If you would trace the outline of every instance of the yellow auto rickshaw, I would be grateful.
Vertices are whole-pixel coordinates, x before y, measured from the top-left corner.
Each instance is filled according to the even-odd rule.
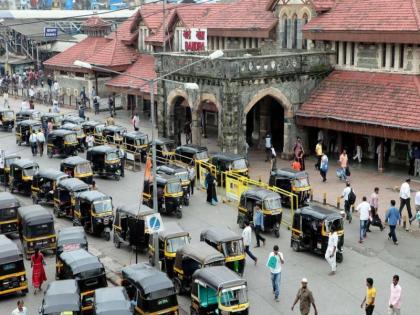
[[[33,161],[25,159],[19,159],[10,164],[9,183],[9,189],[11,193],[17,192],[22,193],[29,196],[31,195],[31,187],[34,174],[38,171],[39,167],[37,163]]]
[[[149,146],[149,142],[148,135],[142,132],[138,131],[131,131],[133,132],[128,132],[124,134],[123,135],[123,146],[124,150],[135,155],[140,156],[142,162],[146,162],[147,153]]]
[[[20,207],[20,202],[13,195],[8,192],[0,192],[0,234],[6,235],[16,233],[18,232],[18,228],[17,223],[18,222],[17,215],[18,208]]]
[[[0,172],[1,182],[5,184],[6,185],[8,185],[9,181],[10,165],[15,161],[20,159],[21,158],[19,155],[15,154],[7,154],[9,155],[5,155],[3,166],[4,167],[0,167]]]
[[[75,156],[78,154],[78,144],[76,132],[68,130],[60,129],[51,131],[48,135],[47,140],[47,154],[49,158],[52,158],[54,155]]]
[[[217,171],[217,175],[216,177],[218,185],[225,187],[226,183],[225,182],[225,172],[229,171],[240,176],[248,177],[248,161],[245,156],[231,153],[218,153],[212,156],[209,161],[210,164],[214,165]]]
[[[6,131],[11,131],[14,127],[14,111],[10,109],[6,109],[2,108],[4,109],[0,109],[0,128],[1,128]]]
[[[61,122],[64,116],[58,113],[45,113],[40,117],[42,125],[47,126],[50,121],[52,124],[53,129],[59,129],[61,125]]]
[[[40,121],[34,120],[24,120],[17,123],[15,128],[16,144],[21,145],[24,143],[29,146],[29,140],[30,136],[32,133],[36,133],[42,129],[42,126]]]
[[[84,151],[87,147],[86,140],[86,136],[83,130],[81,125],[74,124],[70,123],[65,123],[59,128],[61,129],[73,131],[76,133],[76,137],[78,142],[78,151],[80,152],[84,152]]]
[[[54,209],[53,211],[56,217],[60,217],[63,216],[72,219],[74,218],[74,213],[76,205],[76,195],[82,192],[90,190],[90,186],[84,182],[78,179],[74,178],[66,178],[59,181],[55,188],[54,193]]]
[[[71,177],[79,179],[90,185],[92,184],[93,180],[93,174],[91,165],[89,161],[85,159],[78,156],[72,156],[74,157],[69,157],[61,161],[60,170],[65,173]]]
[[[64,173],[54,169],[41,169],[34,174],[31,187],[33,204],[44,203],[53,203],[53,197],[55,188],[59,181],[69,176]]]

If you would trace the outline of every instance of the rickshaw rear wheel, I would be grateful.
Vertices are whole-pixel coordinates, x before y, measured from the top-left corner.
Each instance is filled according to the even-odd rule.
[[[180,280],[177,278],[176,278],[173,280],[174,284],[175,291],[177,295],[182,295],[183,293],[182,285]]]
[[[336,261],[339,263],[342,263],[343,261],[343,255],[341,253],[337,253],[336,257]]]
[[[120,248],[121,247],[121,243],[118,238],[119,237],[115,235],[115,232],[113,236],[113,241],[114,245],[116,248]]]
[[[153,256],[148,255],[150,256],[148,256],[148,261],[151,266],[154,266],[155,265],[154,262]]]
[[[280,230],[279,229],[275,229],[274,232],[275,237],[278,238],[280,237]]]
[[[110,241],[110,232],[104,232],[104,238],[106,241]]]
[[[181,219],[183,214],[182,215],[182,211],[177,211],[176,213],[176,217],[179,219]]]
[[[193,315],[198,315],[197,311],[191,306],[190,307],[190,314]]]
[[[36,197],[34,196],[33,195],[32,200],[33,204],[38,204],[38,201]]]
[[[52,151],[48,151],[47,154],[48,157],[51,158],[53,157],[53,155]]]
[[[295,241],[293,241],[292,244],[292,248],[295,252],[299,252],[300,250],[300,246],[299,242]]]

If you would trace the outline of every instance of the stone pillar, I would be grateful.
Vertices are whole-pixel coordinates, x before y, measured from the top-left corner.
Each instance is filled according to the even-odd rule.
[[[222,127],[221,128],[222,134],[220,138],[220,146],[223,152],[243,153],[245,149],[245,134],[243,131],[243,113],[239,112],[239,108],[243,111],[243,104],[240,103],[238,92],[238,82],[226,82],[225,80],[223,88],[223,100],[221,118]]]
[[[287,19],[287,31],[288,29],[287,38],[287,47],[288,49],[292,49],[293,41],[293,24],[291,19]]]
[[[192,143],[196,145],[201,145],[201,112],[200,112],[197,110],[193,110],[192,113]]]
[[[269,98],[264,98],[264,99],[260,101],[259,105],[255,105],[260,107],[259,108],[259,138],[258,142],[260,147],[264,149],[264,138],[267,132],[271,131],[270,120],[270,109]]]
[[[343,66],[344,62],[344,53],[343,55],[344,49],[344,44],[343,42],[339,42],[338,46],[339,52],[339,54],[338,65]]]
[[[302,35],[303,20],[301,19],[297,19],[297,49],[302,49],[303,45],[303,33]]]
[[[293,150],[293,146],[297,136],[297,127],[293,118],[293,113],[285,108],[284,113],[284,124],[283,147],[283,151],[281,155],[282,159],[290,159],[292,158],[294,154]]]
[[[284,21],[280,16],[279,18],[279,22],[276,27],[276,41],[278,45],[278,48],[283,48],[283,43],[284,25]]]
[[[391,66],[391,46],[392,44],[387,43],[386,46],[386,59],[385,68],[388,70],[390,70]]]
[[[384,141],[382,138],[380,144],[380,149],[378,157],[378,170],[379,172],[383,172],[384,170]]]
[[[166,86],[165,85],[164,81],[159,81],[155,84],[157,84],[157,96],[155,102],[156,100],[157,106],[157,120],[158,136],[165,137],[167,136],[167,129],[166,131],[167,126],[168,118],[166,114],[166,100],[164,99],[165,91]],[[150,103],[150,110],[154,110],[154,105]]]

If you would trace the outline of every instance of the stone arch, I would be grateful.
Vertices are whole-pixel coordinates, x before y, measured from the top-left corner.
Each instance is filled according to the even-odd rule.
[[[289,8],[285,7],[284,7],[280,10],[279,14],[279,18],[280,16],[281,18],[285,16],[288,18],[290,18],[290,12]]]
[[[278,89],[271,87],[261,90],[251,98],[250,102],[245,106],[244,111],[244,115],[246,115],[252,108],[256,103],[266,96],[270,96],[277,100],[283,107],[285,111],[285,117],[288,118],[292,118],[293,116],[292,105],[291,103],[285,95]]]
[[[177,115],[175,110],[178,99],[184,99],[187,105],[192,113],[192,105],[189,98],[188,94],[185,90],[181,89],[172,89],[168,95],[166,101],[166,115],[167,119],[166,124],[166,135],[169,137],[175,137],[175,140],[177,140],[177,135],[179,138],[179,133],[183,130],[182,126],[184,118],[176,118],[184,115]]]
[[[298,15],[299,19],[303,19],[306,13],[307,18],[308,16],[308,21],[310,21],[312,17],[312,15],[311,11],[308,7],[304,6],[306,7],[303,7],[299,10]]]
[[[194,104],[192,114],[193,122],[193,126],[197,126],[196,130],[193,130],[193,143],[202,144],[201,141],[201,113],[203,104],[207,102],[213,103],[217,109],[217,138],[219,139],[222,133],[222,107],[220,102],[214,93],[201,93]]]
[[[190,103],[189,105],[188,99],[188,95],[186,91],[181,89],[174,89],[168,94],[166,102],[168,113],[171,113],[175,104],[175,100],[179,97],[185,98],[184,99],[188,101],[188,105],[192,110],[192,107]]]

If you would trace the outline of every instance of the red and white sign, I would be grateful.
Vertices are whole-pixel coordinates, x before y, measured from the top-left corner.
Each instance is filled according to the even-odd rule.
[[[185,51],[203,51],[207,50],[207,29],[204,29],[192,28],[190,29],[184,30],[182,36],[182,50]]]

